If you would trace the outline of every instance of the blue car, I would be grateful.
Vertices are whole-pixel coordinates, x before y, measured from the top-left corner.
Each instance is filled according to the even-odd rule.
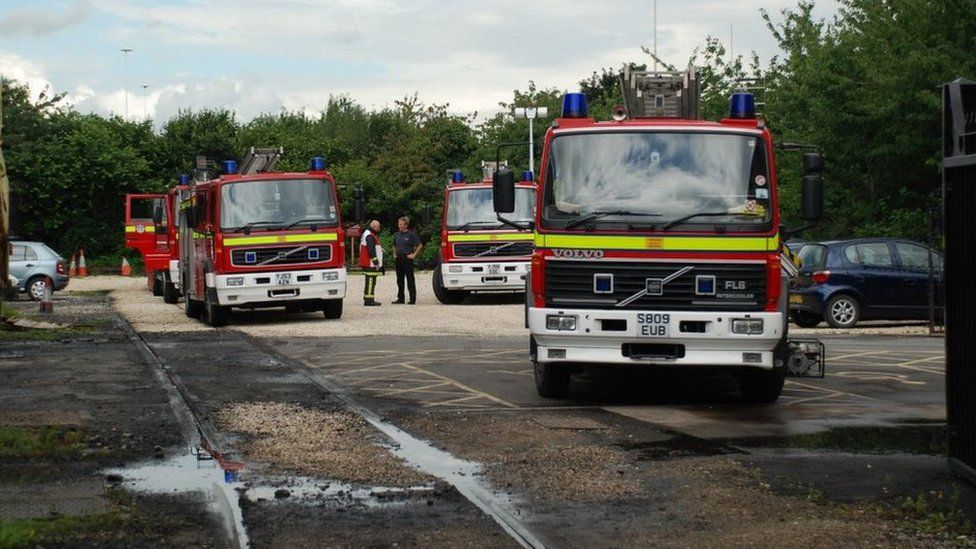
[[[13,241],[10,246],[9,254],[9,272],[19,291],[27,293],[30,298],[38,301],[43,298],[46,285],[50,284],[54,292],[64,289],[69,284],[69,278],[66,272],[64,259],[56,252],[42,242]]]
[[[851,328],[861,320],[874,319],[896,320],[925,319],[929,318],[929,273],[930,257],[934,276],[936,304],[942,309],[943,262],[940,254],[917,242],[897,239],[872,238],[805,244],[799,251],[800,273],[791,284],[789,299],[791,318],[799,327],[814,327],[824,320],[833,328]]]

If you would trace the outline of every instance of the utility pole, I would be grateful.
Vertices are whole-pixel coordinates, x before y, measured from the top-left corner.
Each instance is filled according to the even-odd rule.
[[[148,110],[148,84],[143,84],[142,86],[144,93],[144,119],[149,121]]]
[[[9,284],[9,254],[10,250],[9,241],[9,181],[7,177],[2,149],[3,109],[3,79],[0,75],[0,249],[0,284],[0,301],[2,301],[3,292]]]
[[[528,119],[529,125],[529,170],[535,175],[534,164],[534,141],[533,122],[535,118],[548,116],[548,111],[547,107],[516,107],[513,114],[515,118],[523,118]]]
[[[653,5],[653,70],[656,72],[658,69],[658,60],[657,41],[658,20],[657,13],[657,0],[654,0]]]
[[[126,120],[128,120],[128,106],[127,83],[127,60],[128,54],[134,51],[133,49],[129,48],[121,48],[120,50],[123,54],[123,62],[124,66],[123,81],[124,103],[124,115]]]

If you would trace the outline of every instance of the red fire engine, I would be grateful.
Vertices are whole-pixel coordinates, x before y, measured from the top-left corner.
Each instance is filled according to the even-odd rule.
[[[178,219],[176,208],[180,201],[180,192],[185,193],[188,188],[189,175],[180,175],[180,183],[164,194],[126,194],[126,224],[125,243],[126,247],[138,250],[145,266],[148,286],[156,296],[163,296],[166,303],[176,303],[180,294],[178,282]]]
[[[322,310],[326,318],[339,319],[346,287],[345,250],[335,181],[320,157],[313,158],[308,173],[270,172],[281,150],[253,150],[239,171],[237,161],[230,160],[223,162],[223,175],[211,180],[206,161],[200,162],[186,200],[180,205],[179,270],[187,317],[199,317],[212,327],[224,324],[231,308],[285,307],[292,311]]]
[[[536,206],[527,317],[535,382],[540,395],[557,398],[567,393],[572,373],[587,365],[635,365],[677,368],[719,368],[733,372],[747,401],[766,403],[779,398],[787,369],[808,358],[822,370],[822,344],[787,340],[788,277],[781,263],[782,229],[771,133],[756,113],[752,94],[734,94],[729,117],[716,124],[698,119],[698,76],[692,69],[686,73],[626,72],[620,77],[627,105],[615,109],[612,121],[598,122],[588,116],[585,95],[575,93],[564,95],[562,114],[547,132],[541,159],[539,202]],[[822,205],[822,156],[808,153],[803,188],[804,217],[811,222],[820,217]],[[516,210],[513,174],[503,168],[495,174],[495,209],[500,219]]]
[[[460,170],[454,172],[445,189],[441,236],[441,261],[433,276],[433,292],[440,302],[446,304],[458,304],[472,292],[524,291],[532,247],[533,234],[530,230],[514,228],[499,221],[492,208],[492,192],[491,179],[496,163],[483,161],[483,180],[466,184]],[[515,187],[515,211],[510,217],[515,221],[523,224],[532,220],[536,198],[536,185],[530,172],[525,172],[521,181]]]

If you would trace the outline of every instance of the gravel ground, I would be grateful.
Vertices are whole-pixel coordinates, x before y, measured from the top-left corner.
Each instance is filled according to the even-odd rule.
[[[356,275],[350,276],[343,316],[340,321],[327,321],[318,313],[289,314],[277,309],[252,311],[234,310],[229,326],[258,337],[299,336],[347,337],[378,335],[396,336],[465,335],[484,337],[520,337],[525,335],[522,299],[518,294],[502,294],[477,296],[460,305],[449,306],[440,304],[432,294],[430,272],[417,273],[418,301],[416,305],[392,305],[396,295],[395,275],[380,277],[377,287],[377,299],[385,305],[378,307],[363,307],[361,299],[364,277]],[[177,332],[210,330],[204,324],[184,317],[181,304],[168,306],[158,297],[152,297],[142,277],[97,276],[73,279],[67,293],[111,290],[118,310],[141,332]],[[826,328],[802,329],[792,325],[791,333],[795,335],[928,335],[928,324],[913,322],[868,321],[853,329],[841,330]]]
[[[250,459],[270,464],[277,468],[305,475],[315,475],[335,480],[377,486],[406,487],[428,483],[434,480],[406,465],[384,448],[380,447],[378,434],[359,416],[346,412],[325,412],[281,403],[242,403],[220,410],[217,415],[217,421],[221,428],[247,435],[249,440],[244,444],[244,451]]]

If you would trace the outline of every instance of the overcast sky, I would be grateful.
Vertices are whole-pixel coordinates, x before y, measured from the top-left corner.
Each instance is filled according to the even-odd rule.
[[[0,0],[0,75],[29,83],[36,95],[47,85],[56,92],[64,92],[79,111],[123,114],[127,94],[129,118],[165,120],[181,108],[227,107],[244,120],[266,111],[322,109],[330,95],[346,94],[367,107],[380,108],[415,91],[427,103],[449,103],[454,113],[495,113],[499,101],[511,100],[513,89],[525,89],[531,79],[539,86],[573,90],[578,81],[600,67],[618,67],[626,61],[649,62],[639,48],[653,44],[653,0],[412,0]],[[755,50],[765,59],[778,52],[758,13],[764,7],[777,17],[781,8],[795,6],[795,0],[658,0],[658,52],[663,59],[681,66],[709,34],[728,40],[731,26],[735,53]],[[837,10],[836,0],[819,0],[816,14],[830,18]],[[126,64],[120,48],[132,48]]]

